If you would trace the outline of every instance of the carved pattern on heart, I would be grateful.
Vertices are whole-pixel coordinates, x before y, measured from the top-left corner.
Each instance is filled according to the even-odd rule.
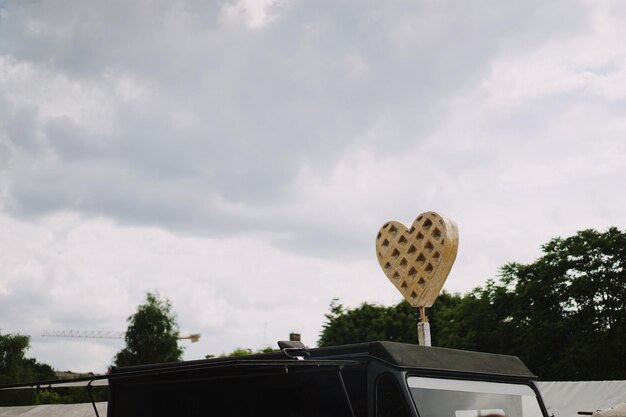
[[[409,229],[399,222],[392,221],[384,224],[379,231],[376,241],[377,259],[387,277],[413,307],[431,307],[440,292],[456,258],[458,246],[458,228],[454,222],[434,212],[427,212],[419,215]]]

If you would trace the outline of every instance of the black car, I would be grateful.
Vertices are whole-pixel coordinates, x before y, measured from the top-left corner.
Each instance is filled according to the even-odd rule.
[[[112,368],[109,374],[68,380],[47,381],[0,386],[0,390],[22,388],[53,389],[74,386],[84,386],[90,394],[94,386],[108,385],[107,417],[189,417],[212,416],[246,417],[259,416],[286,417],[548,417],[535,382],[536,378],[517,357],[389,342],[376,342],[310,349],[297,342],[279,342],[280,351],[237,358],[223,358],[129,367]],[[95,416],[102,407],[93,403]]]
[[[295,417],[496,417],[548,417],[534,382],[536,378],[517,357],[389,342],[368,343],[311,349],[283,342],[281,352],[253,355],[235,359],[225,358],[113,369],[108,377],[109,391],[108,417],[141,416],[209,416],[213,415]]]

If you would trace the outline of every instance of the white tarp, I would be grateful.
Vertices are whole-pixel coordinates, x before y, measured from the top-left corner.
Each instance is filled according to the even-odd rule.
[[[615,406],[610,408],[597,411],[593,413],[592,417],[626,417],[626,401]]]
[[[538,382],[538,386],[541,393],[549,415],[553,415],[556,417],[581,417],[578,413],[579,411],[588,412],[592,412],[609,408],[626,401],[626,381],[575,381],[573,382]]]
[[[26,406],[0,407],[0,417],[96,417],[92,403],[83,403],[81,404],[62,404],[46,405]],[[96,405],[100,417],[106,417],[107,413],[107,402],[98,402]]]

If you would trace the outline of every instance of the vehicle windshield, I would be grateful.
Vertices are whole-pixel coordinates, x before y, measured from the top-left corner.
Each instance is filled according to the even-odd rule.
[[[417,377],[408,377],[408,383],[412,397],[420,417],[543,417],[541,409],[535,393],[530,386],[519,384],[444,379]]]

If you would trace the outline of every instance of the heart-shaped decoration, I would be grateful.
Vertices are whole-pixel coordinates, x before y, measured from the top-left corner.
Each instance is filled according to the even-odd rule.
[[[413,307],[431,307],[440,292],[456,258],[458,246],[458,228],[454,222],[434,212],[427,212],[419,215],[409,229],[399,222],[392,221],[384,224],[379,231],[376,241],[376,248],[378,261],[387,277]]]

